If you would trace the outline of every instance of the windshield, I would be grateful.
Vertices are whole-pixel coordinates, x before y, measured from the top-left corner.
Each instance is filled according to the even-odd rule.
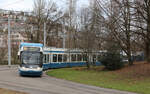
[[[42,64],[42,54],[39,52],[22,52],[21,54],[21,58],[22,64],[26,64],[37,65]]]

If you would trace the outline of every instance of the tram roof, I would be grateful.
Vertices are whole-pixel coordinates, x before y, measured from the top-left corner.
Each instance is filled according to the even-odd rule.
[[[65,48],[61,48],[51,47],[44,47],[43,50],[46,51],[66,51],[69,50]]]
[[[39,43],[27,43],[23,42],[20,44],[20,48],[23,46],[28,46],[39,47],[43,47],[43,44]]]
[[[49,52],[60,53],[68,52],[75,53],[81,53],[85,51],[83,50],[78,48],[74,49],[61,48],[51,47],[43,47],[43,51],[45,52]],[[94,53],[103,53],[104,51],[104,53],[108,51],[105,50],[99,50],[95,51],[91,51]]]

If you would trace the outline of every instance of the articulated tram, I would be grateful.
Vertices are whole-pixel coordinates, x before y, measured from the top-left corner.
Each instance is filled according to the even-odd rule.
[[[43,75],[42,74],[42,71],[45,70],[52,68],[62,68],[69,67],[82,66],[86,66],[86,64],[87,58],[89,58],[89,62],[96,66],[102,65],[101,64],[98,60],[99,57],[101,52],[93,52],[87,57],[87,53],[84,53],[82,50],[78,49],[74,49],[70,50],[62,48],[48,47],[43,47],[43,44],[37,43],[21,43],[19,48],[18,55],[20,59],[19,71],[20,75],[39,76]]]
[[[42,75],[43,67],[43,44],[37,43],[21,43],[19,49],[18,54],[21,64],[20,62],[19,69],[19,74],[22,76],[28,75],[29,76],[40,76]]]
[[[86,66],[87,57],[86,52],[85,54],[82,50],[76,49],[70,50],[62,48],[46,47],[44,48],[43,49],[44,59],[43,63],[43,67],[44,69],[55,68],[73,67],[78,66]],[[92,54],[90,54],[89,59],[90,59],[90,63],[91,63],[96,66],[100,65],[102,64],[98,61],[98,57],[100,56],[99,52],[92,52]]]

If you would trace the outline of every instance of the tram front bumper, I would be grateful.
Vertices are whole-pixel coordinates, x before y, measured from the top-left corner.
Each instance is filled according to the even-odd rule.
[[[42,68],[36,69],[23,68],[19,68],[19,74],[22,76],[41,76],[43,72],[42,73]]]

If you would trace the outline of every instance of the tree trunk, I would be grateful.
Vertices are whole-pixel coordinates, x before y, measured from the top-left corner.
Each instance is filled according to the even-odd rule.
[[[90,69],[90,64],[89,55],[89,51],[88,51],[86,56],[87,58],[86,62],[87,68],[88,69]]]
[[[147,35],[146,48],[146,58],[147,62],[150,62],[150,8],[149,4],[150,6],[150,1],[148,2],[147,11]]]
[[[131,54],[129,54],[128,57],[128,61],[130,66],[133,65],[133,61],[131,57]]]
[[[38,28],[36,36],[36,38],[35,42],[39,43],[40,39],[39,40],[40,30],[40,24],[38,22]]]
[[[125,21],[126,25],[126,32],[127,42],[126,46],[127,44],[127,49],[128,55],[127,53],[128,57],[128,61],[130,66],[133,65],[133,60],[131,58],[131,30],[130,26],[131,20],[130,8],[130,4],[128,3],[131,3],[127,0],[127,17],[128,18],[124,19],[128,21]]]
[[[86,61],[87,69],[90,69],[90,66],[89,61]]]
[[[145,45],[146,46],[145,51],[145,57],[147,62],[150,62],[150,46],[149,48],[150,45],[147,41]]]

